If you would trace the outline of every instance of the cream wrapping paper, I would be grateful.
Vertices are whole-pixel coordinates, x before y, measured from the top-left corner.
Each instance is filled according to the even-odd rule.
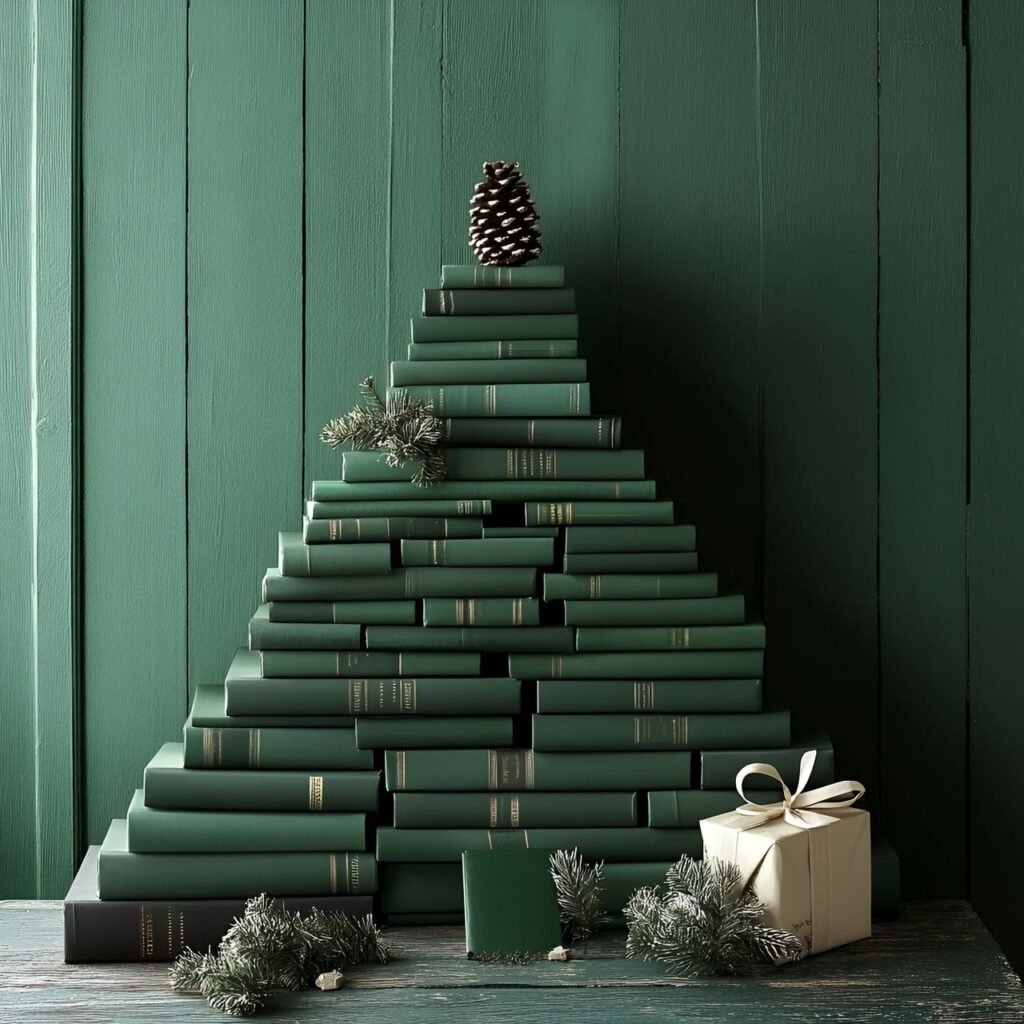
[[[802,755],[798,787],[791,793],[774,767],[760,762],[745,766],[737,775],[736,788],[744,802],[737,810],[700,821],[705,856],[737,864],[745,886],[749,884],[766,909],[764,923],[798,934],[812,955],[871,935],[871,909],[870,814],[851,805],[865,792],[860,782],[844,781],[805,792],[817,754],[812,749]],[[779,783],[784,798],[775,804],[750,803],[743,789],[743,781],[751,774],[765,774]]]

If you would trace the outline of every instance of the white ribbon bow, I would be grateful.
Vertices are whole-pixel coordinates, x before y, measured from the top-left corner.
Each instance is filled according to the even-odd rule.
[[[738,813],[756,818],[743,828],[753,828],[780,817],[788,824],[805,829],[822,827],[833,823],[835,819],[828,815],[816,813],[808,808],[834,809],[851,806],[865,791],[865,786],[855,781],[838,782],[805,792],[805,788],[811,776],[816,759],[816,750],[808,750],[801,757],[799,777],[795,792],[791,792],[774,766],[763,763],[751,763],[741,769],[736,778],[736,789],[745,803],[736,809]],[[768,804],[752,803],[743,790],[743,781],[751,774],[765,775],[780,783],[783,795],[782,801]],[[834,799],[846,795],[846,799]]]

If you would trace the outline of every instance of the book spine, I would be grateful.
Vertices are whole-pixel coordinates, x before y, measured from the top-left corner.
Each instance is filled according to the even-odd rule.
[[[483,539],[527,537],[546,537],[555,538],[559,536],[559,528],[548,526],[488,526],[483,529]]]
[[[267,605],[269,622],[290,624],[333,623],[389,624],[398,625],[413,624],[416,620],[417,608],[415,600],[401,601],[390,601],[290,602],[278,602]]]
[[[337,678],[386,677],[425,675],[480,675],[480,658],[478,654],[466,652],[403,652],[365,651],[351,652],[311,651],[260,651],[261,675],[266,678],[333,677]]]
[[[388,574],[391,570],[391,553],[389,543],[373,543],[345,545],[308,545],[303,543],[299,534],[280,533],[279,538],[279,559],[278,568],[282,575],[304,577],[319,576],[368,575]]]
[[[787,746],[790,735],[789,713],[783,710],[750,714],[718,714],[684,715],[648,714],[626,715],[605,714],[585,715],[559,715],[537,714],[533,716],[533,750],[538,751],[593,751],[642,749],[661,750],[684,749],[735,749],[748,746]]]
[[[351,715],[335,715],[329,716],[304,714],[235,716],[226,713],[226,697],[224,685],[209,688],[215,689],[219,697],[217,714],[208,713],[199,703],[199,693],[207,687],[198,687],[189,720],[193,727],[224,728],[349,728],[355,725]]]
[[[249,622],[249,649],[254,650],[291,649],[324,649],[333,650],[358,649],[360,645],[361,627],[353,623],[286,623],[254,620]]]
[[[542,714],[655,712],[661,713],[760,712],[763,704],[762,681],[758,679],[695,680],[599,680],[587,681],[565,680],[542,680],[537,682],[537,711]]]
[[[653,887],[665,882],[666,874],[674,861],[644,861],[635,862],[607,863],[604,868],[604,890],[599,897],[601,908],[607,912],[617,914],[622,911],[637,888],[644,887]]]
[[[396,494],[393,490],[378,498],[338,501],[334,516],[339,521],[357,518],[445,518],[478,517],[491,514],[493,505],[489,500],[475,499],[443,498],[426,499],[401,496],[410,493],[404,489]],[[339,532],[344,528],[339,524],[336,528]],[[333,517],[324,515],[325,519]]]
[[[472,539],[445,541],[402,540],[401,545],[401,560],[403,567],[434,566],[473,567],[496,566],[550,566],[554,560],[554,540],[549,538],[527,538]]]
[[[389,406],[399,395],[429,404],[437,417],[453,417],[588,416],[590,412],[590,396],[589,383],[571,383],[518,383],[431,385],[387,389],[386,395]]]
[[[731,651],[599,652],[568,655],[514,654],[509,655],[509,673],[519,679],[579,679],[592,678],[599,679],[646,678],[650,679],[739,678],[761,677],[763,667],[763,650],[735,650]]]
[[[710,791],[689,789],[677,790],[647,792],[648,822],[650,827],[659,828],[698,827],[701,819],[732,811],[743,802],[734,790]]]
[[[142,854],[104,849],[99,857],[99,893],[101,900],[160,900],[247,898],[263,892],[284,896],[308,896],[373,893],[376,889],[376,860],[370,852],[168,853]]]
[[[322,577],[305,579],[279,576],[276,571],[270,572],[263,579],[263,600],[271,602],[328,602],[350,598],[377,599],[400,598],[449,597],[532,596],[535,592],[537,570],[531,567],[478,568],[421,567],[397,569],[385,577]]]
[[[184,727],[184,768],[212,768],[292,770],[319,769],[329,770],[368,769],[373,767],[373,758],[357,748],[354,729],[280,728],[261,729],[196,727],[187,722]]]
[[[667,506],[670,514],[671,502],[655,502],[656,484],[654,480],[502,480],[446,480],[432,485],[430,489],[439,494],[485,495],[496,501],[510,500],[521,501],[566,497],[599,500],[606,508],[606,515],[611,517],[617,507],[625,517],[644,507]],[[378,498],[399,497],[419,488],[407,480],[369,481],[331,481],[319,480],[312,483],[313,500],[307,503],[307,513],[311,519],[335,519],[338,507],[350,504],[349,498]],[[528,525],[562,525],[553,522],[523,524]]]
[[[398,863],[379,866],[379,902],[383,913],[427,913],[438,912],[461,913],[463,906],[462,872],[460,864],[445,864]]]
[[[462,626],[481,627],[507,627],[540,626],[540,601],[535,598],[430,598],[423,601],[423,622],[426,627]]]
[[[580,575],[544,574],[543,593],[545,601],[564,600],[627,600],[648,599],[654,601],[665,599],[711,598],[718,595],[718,578],[716,573],[687,574],[638,574]]]
[[[319,520],[304,519],[303,539],[306,544],[365,543],[398,540],[406,537],[426,539],[441,538],[478,537],[482,536],[482,520],[473,518],[376,517],[355,517],[353,518]]]
[[[502,653],[512,651],[571,653],[573,649],[573,632],[571,628],[559,626],[527,626],[417,627],[372,626],[367,628],[366,647],[372,650],[430,650],[491,652]]]
[[[526,525],[567,525],[588,523],[594,525],[646,525],[671,524],[673,515],[673,503],[669,501],[653,501],[564,500],[532,502],[526,506]]]
[[[691,525],[647,526],[570,526],[565,529],[565,553],[576,554],[607,552],[649,552],[692,551],[696,550],[696,529]]]
[[[441,284],[443,288],[562,288],[564,284],[564,266],[542,266],[511,267],[468,265],[442,265]]]
[[[467,446],[500,446],[616,449],[621,447],[621,417],[574,417],[570,418],[516,418],[494,419],[475,418],[449,419],[445,421],[445,436],[448,444]]]
[[[512,717],[427,717],[415,718],[360,718],[356,724],[356,742],[362,750],[370,751],[381,748],[450,748],[508,746],[512,741]]]
[[[702,845],[699,829],[601,828],[546,828],[511,830],[465,829],[404,829],[384,827],[377,830],[377,858],[381,863],[409,861],[424,862],[450,862],[460,860],[463,851],[501,849],[577,849],[586,860],[634,861],[678,859],[682,853],[700,857]]]
[[[566,574],[671,573],[695,572],[699,566],[697,552],[684,552],[675,551],[657,553],[649,552],[565,554],[562,568]]]
[[[407,347],[407,359],[414,362],[444,360],[489,360],[512,359],[573,359],[577,357],[578,343],[576,339],[524,339],[512,340],[436,342],[427,344],[410,343]]]
[[[765,646],[765,626],[758,622],[736,625],[715,625],[632,627],[580,627],[576,629],[576,650],[582,652],[610,651],[729,650],[758,650]]]
[[[636,793],[632,792],[609,792],[549,793],[524,792],[520,793],[396,793],[394,797],[394,826],[400,828],[486,828],[624,827],[637,825]]]
[[[473,287],[466,289],[445,288],[435,289],[423,289],[422,314],[426,316],[468,316],[510,314],[524,315],[573,313],[575,309],[575,291],[571,288],[547,288],[529,289],[523,288],[512,291],[503,288],[487,289]]]
[[[488,359],[476,360],[393,360],[390,365],[390,387],[437,385],[447,388],[452,385],[483,385],[585,382],[587,378],[587,364],[585,359],[576,358],[568,359],[545,358],[535,359],[522,358],[503,360]]]
[[[430,317],[422,316],[410,319],[411,341],[417,343],[518,339],[553,339],[566,338],[575,339],[579,337],[579,327],[577,314],[561,314],[489,315],[470,317]]]
[[[592,600],[567,600],[563,603],[566,625],[587,626],[668,626],[672,625],[687,626],[714,624],[742,624],[745,620],[745,601],[742,594],[719,597],[674,599]]]
[[[704,750],[700,756],[700,784],[702,789],[728,789],[735,793],[735,779],[739,771],[748,764],[755,762],[769,763],[775,766],[788,786],[795,790],[799,776],[800,759],[807,749],[817,749],[817,756],[808,787],[818,787],[835,781],[833,749],[826,739],[816,739],[806,743],[789,747],[788,743],[775,744],[776,749],[763,749],[771,745],[765,744],[759,749]],[[745,784],[745,789],[775,789],[775,784],[765,776],[751,775]]]

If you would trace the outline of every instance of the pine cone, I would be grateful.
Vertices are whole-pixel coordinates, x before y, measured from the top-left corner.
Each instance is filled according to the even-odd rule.
[[[540,233],[536,226],[539,217],[534,208],[529,189],[519,170],[518,162],[495,161],[483,164],[484,180],[475,186],[470,211],[469,243],[480,262],[486,266],[518,266],[537,258],[541,254]]]

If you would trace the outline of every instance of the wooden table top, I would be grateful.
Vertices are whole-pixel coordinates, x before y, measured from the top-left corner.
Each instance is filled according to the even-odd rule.
[[[283,994],[257,1020],[314,1024],[330,1021],[477,1024],[482,1020],[520,1024],[561,1021],[598,1022],[800,1022],[813,1021],[903,1024],[922,1021],[965,1022],[1024,1022],[1024,989],[973,910],[964,902],[908,903],[901,920],[877,923],[874,938],[754,978],[684,980],[667,975],[659,966],[623,958],[623,932],[607,933],[591,944],[586,956],[567,963],[542,962],[527,966],[487,966],[465,960],[462,928],[400,928],[387,930],[397,958],[390,965],[352,969],[342,991]],[[53,1020],[81,1024],[223,1021],[234,1019],[210,1009],[200,997],[173,993],[167,986],[165,964],[64,965],[62,961],[62,919],[60,902],[0,902],[0,1021],[7,1024]]]

